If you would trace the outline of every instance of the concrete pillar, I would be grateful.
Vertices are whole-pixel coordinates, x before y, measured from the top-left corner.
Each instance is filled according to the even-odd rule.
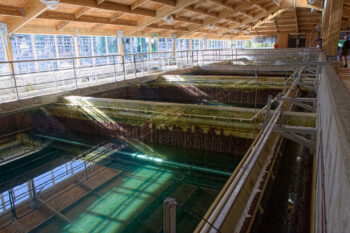
[[[288,46],[289,34],[277,34],[277,42],[279,46],[279,48],[288,48]]]

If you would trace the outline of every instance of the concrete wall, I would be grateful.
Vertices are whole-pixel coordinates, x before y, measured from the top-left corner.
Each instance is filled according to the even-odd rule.
[[[332,67],[324,67],[320,83],[318,100],[317,125],[318,130],[317,141],[317,148],[315,164],[316,180],[315,184],[316,188],[314,197],[315,201],[314,232],[334,232],[341,233],[349,232],[350,226],[350,103],[350,94],[346,89]]]

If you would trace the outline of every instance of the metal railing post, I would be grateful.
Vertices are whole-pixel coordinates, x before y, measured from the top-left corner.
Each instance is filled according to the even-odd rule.
[[[141,54],[141,58],[142,72],[142,76],[144,76],[144,56],[145,55]]]
[[[135,78],[137,78],[136,69],[136,61],[135,54],[132,55],[133,59],[134,73]]]
[[[191,57],[192,67],[194,66],[194,53],[193,55],[194,51],[192,49],[191,53]]]
[[[15,203],[13,202],[15,202],[13,194],[13,190],[11,189],[8,190],[10,204],[12,216],[12,219],[17,219],[15,207]]]
[[[74,73],[75,85],[77,89],[78,87],[77,81],[76,70],[75,63],[75,59],[74,58],[72,59],[73,63],[73,69]]]
[[[19,100],[19,96],[17,84],[15,73],[13,62],[14,61],[10,61],[11,71],[12,75],[11,75],[13,79],[15,88],[16,99]]]
[[[187,67],[186,65],[187,69],[189,66],[189,59],[188,52],[190,51],[186,51],[186,57]]]
[[[117,81],[116,69],[115,65],[116,66],[115,58],[114,54],[112,57],[113,57],[113,67],[114,73],[115,81]]]
[[[123,55],[121,55],[122,57],[123,68],[123,72],[124,80],[126,80],[126,73],[125,60],[125,56]]]

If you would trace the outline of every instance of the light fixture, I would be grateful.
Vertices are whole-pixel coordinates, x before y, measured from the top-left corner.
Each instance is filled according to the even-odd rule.
[[[237,29],[233,29],[232,31],[235,35],[236,33],[237,35],[238,31]]]
[[[246,30],[244,30],[244,33],[247,35],[251,34],[250,33],[250,31]]]
[[[39,0],[44,4],[51,10],[56,10],[58,8],[59,4],[59,0]]]
[[[214,24],[210,24],[209,26],[212,31],[215,27]]]
[[[169,15],[162,18],[162,19],[168,23],[169,24],[173,24],[174,20],[174,17],[171,15]]]

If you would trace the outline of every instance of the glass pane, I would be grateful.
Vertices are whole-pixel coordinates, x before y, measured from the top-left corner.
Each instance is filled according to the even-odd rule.
[[[130,54],[132,53],[132,49],[131,45],[132,41],[131,42],[132,38],[128,37],[126,37],[122,40],[124,41],[123,46],[124,44],[124,54]]]
[[[34,46],[36,54],[37,59],[44,59],[55,58],[57,57],[56,52],[55,44],[55,40],[54,36],[50,35],[34,35]],[[38,67],[39,71],[45,71],[56,70],[57,68],[57,61],[53,60],[55,61],[42,61],[38,62]]]
[[[11,36],[11,41],[14,60],[27,60],[34,59],[33,49],[32,44],[31,36],[26,34],[15,34]],[[15,68],[17,73],[23,73],[34,72],[35,68],[35,66],[34,62],[25,62],[23,63],[17,63]]]
[[[2,37],[2,35],[0,35],[0,61],[7,61],[7,57],[6,57],[4,41]],[[9,72],[9,65],[7,64],[0,64],[0,74],[4,74]]]
[[[64,36],[58,35],[60,36],[56,36],[57,46],[58,53],[58,57],[63,58],[75,57],[76,56],[75,51],[75,44],[74,37],[72,36]],[[70,59],[66,59],[68,60],[60,60],[60,66],[63,67],[70,67],[73,63],[74,62]]]
[[[104,37],[99,36],[97,37],[93,37],[93,44],[94,52],[95,56],[100,56],[107,55],[106,38]],[[107,57],[99,57],[97,58],[96,59],[96,64],[99,65],[106,65],[107,63]]]
[[[108,42],[108,54],[118,54],[118,41],[117,37],[109,37],[107,38]]]
[[[78,40],[79,56],[93,56],[92,45],[91,37],[89,36],[78,36]],[[80,65],[83,66],[92,66],[93,64],[93,59],[91,58],[80,59]]]

